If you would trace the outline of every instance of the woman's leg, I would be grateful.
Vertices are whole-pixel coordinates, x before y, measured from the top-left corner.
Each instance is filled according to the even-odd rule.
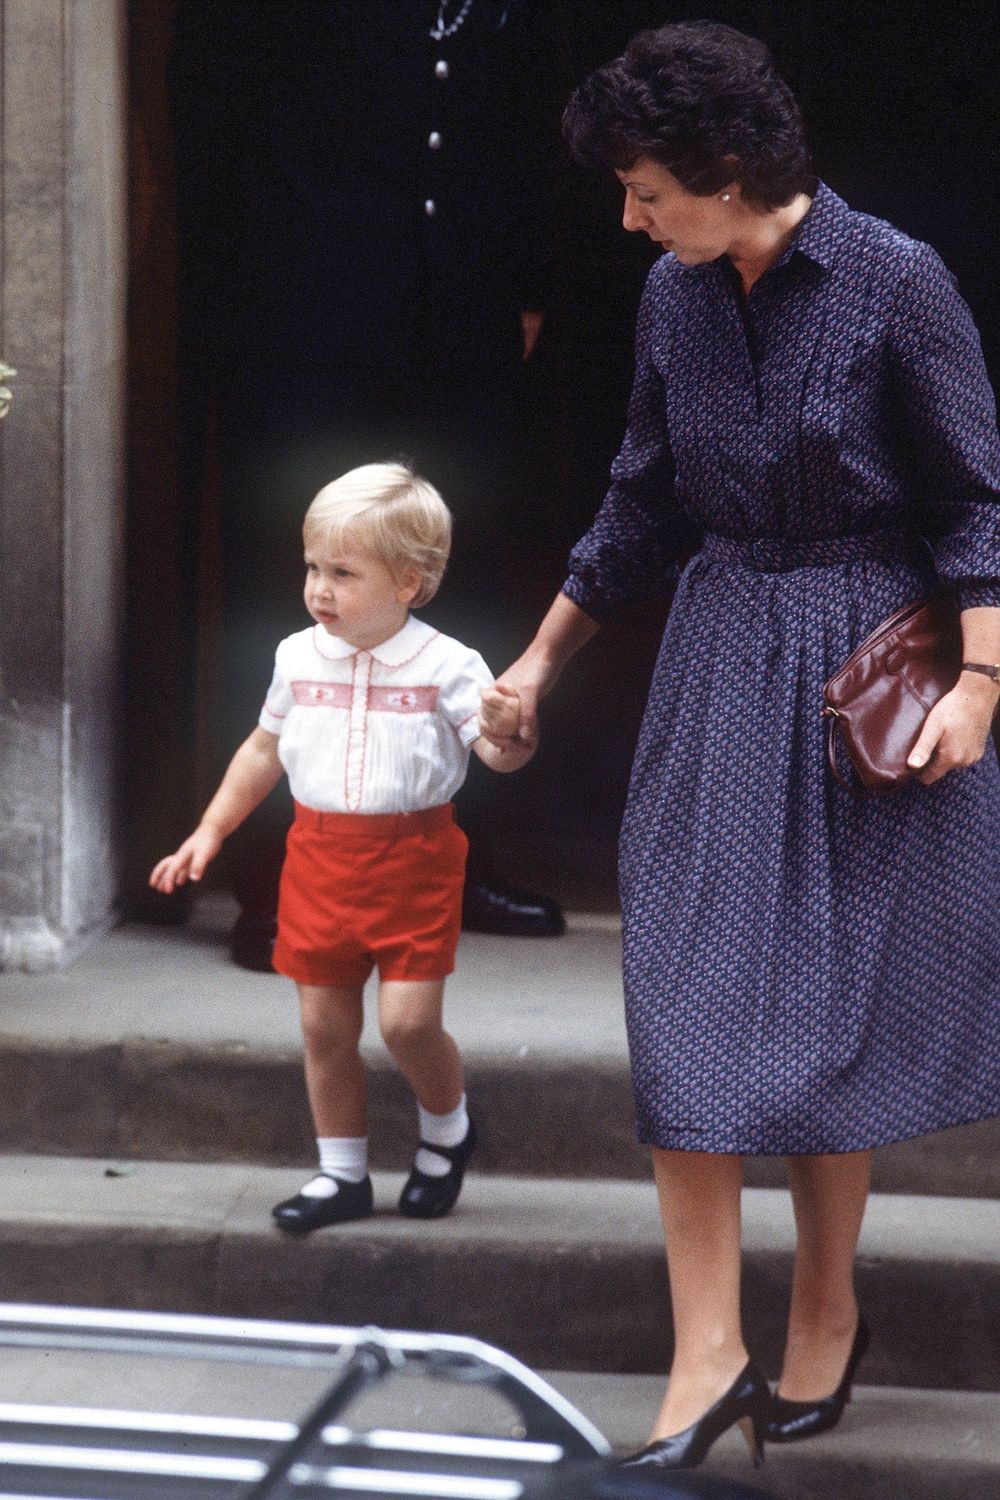
[[[742,1165],[739,1156],[653,1149],[652,1156],[667,1255],[675,1340],[674,1356],[667,1391],[651,1435],[653,1440],[680,1432],[697,1420],[730,1386],[748,1361],[740,1320],[741,1225],[740,1208]]]
[[[387,1046],[410,1084],[419,1104],[430,1114],[443,1115],[457,1108],[463,1096],[464,1078],[461,1058],[456,1043],[442,1026],[444,981],[386,981],[382,982],[379,993],[379,1017],[382,1034]]]
[[[858,1309],[854,1285],[854,1258],[870,1185],[872,1152],[868,1151],[836,1155],[797,1156],[786,1159],[798,1231],[788,1333],[778,1394],[792,1401],[815,1401],[832,1394],[842,1378],[857,1326]]]
[[[363,1024],[363,991],[361,987],[326,987],[298,984],[307,1091],[317,1137],[361,1138],[367,1135],[367,1094],[365,1073],[358,1050]]]

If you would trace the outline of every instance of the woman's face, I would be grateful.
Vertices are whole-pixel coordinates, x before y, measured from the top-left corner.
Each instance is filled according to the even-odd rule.
[[[647,157],[641,157],[628,169],[615,172],[625,189],[623,224],[627,230],[646,233],[666,251],[672,251],[683,264],[692,265],[711,261],[726,253],[732,243],[735,225],[732,210],[740,195],[736,184],[727,190],[732,201],[724,203],[719,192],[707,197],[689,193],[665,166]]]

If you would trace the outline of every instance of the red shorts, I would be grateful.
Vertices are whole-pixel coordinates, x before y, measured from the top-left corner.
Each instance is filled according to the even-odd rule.
[[[452,972],[460,930],[467,839],[455,822],[452,804],[401,814],[351,814],[318,812],[296,803],[296,818],[289,832],[279,894],[278,935],[272,959],[276,971],[307,985],[347,987],[363,984],[376,966],[383,980],[437,980]]]

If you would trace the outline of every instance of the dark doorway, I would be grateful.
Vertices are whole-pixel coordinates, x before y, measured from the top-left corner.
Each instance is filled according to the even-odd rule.
[[[944,8],[924,0],[894,0],[875,8],[861,0],[680,4],[609,0],[539,0],[558,38],[551,57],[553,95],[563,99],[584,72],[616,53],[641,26],[700,16],[727,21],[767,39],[804,107],[821,176],[855,207],[883,217],[936,247],[955,274],[975,316],[995,383],[1000,374],[1000,314],[998,310],[1000,191],[993,165],[1000,128],[1000,17],[992,0],[963,0]],[[175,0],[136,0],[129,6],[132,146],[131,159],[129,646],[130,743],[126,785],[129,891],[137,902],[150,864],[187,830],[209,791],[214,756],[206,742],[204,696],[219,610],[211,414],[196,369],[183,367],[180,353],[176,192],[166,80]],[[565,553],[593,515],[623,429],[630,370],[633,318],[652,249],[621,231],[616,188],[589,180],[563,160],[557,171],[558,284],[529,378],[532,435],[544,458],[539,493],[542,521],[525,556],[527,593],[539,613],[561,580]],[[611,880],[611,850],[663,610],[652,607],[606,629],[570,671],[546,715],[543,749],[519,796],[508,798],[507,840],[526,849],[541,836]]]

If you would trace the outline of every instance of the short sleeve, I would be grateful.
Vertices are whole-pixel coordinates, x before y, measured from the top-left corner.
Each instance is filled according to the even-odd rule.
[[[669,535],[674,495],[674,468],[668,441],[666,409],[662,378],[653,361],[651,347],[661,293],[655,266],[647,282],[637,321],[635,374],[629,405],[627,430],[621,449],[611,468],[611,485],[591,527],[570,554],[568,578],[562,591],[580,608],[597,620],[604,620],[622,606],[666,595],[676,578],[676,552]]]
[[[997,433],[995,400],[984,363],[980,341],[968,307],[958,291],[955,281],[930,245],[917,243],[895,299],[889,331],[889,349],[893,380],[902,408],[915,468],[925,529],[939,575],[954,587],[960,607],[1000,606],[1000,438]]]
[[[288,673],[285,667],[285,645],[283,641],[277,649],[273,674],[258,721],[258,725],[273,735],[280,735],[285,720],[294,700]]]
[[[480,735],[479,717],[480,699],[483,691],[493,685],[494,677],[482,656],[471,648],[457,647],[454,658],[448,663],[446,678],[441,684],[438,702],[439,711],[456,731],[463,745],[467,747]]]

